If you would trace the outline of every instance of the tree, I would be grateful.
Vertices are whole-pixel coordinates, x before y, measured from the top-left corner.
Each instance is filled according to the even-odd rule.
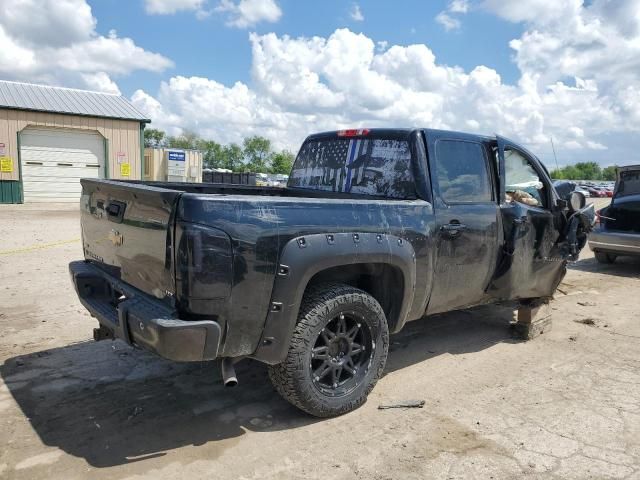
[[[287,150],[283,150],[283,151],[276,153],[272,156],[271,168],[271,172],[277,174],[289,174],[291,170],[295,158],[293,154]]]
[[[198,145],[201,140],[199,136],[195,133],[187,130],[183,130],[180,136],[171,136],[167,137],[166,146],[170,148],[189,149],[197,149]]]
[[[551,177],[555,179],[576,180],[615,180],[615,167],[607,167],[603,170],[596,162],[580,162],[573,165],[568,165],[560,169],[553,170],[551,173]]]
[[[258,136],[247,137],[243,141],[242,147],[234,143],[223,145],[213,140],[201,138],[197,133],[185,129],[179,136],[167,136],[163,130],[150,128],[144,130],[144,147],[165,148],[193,149],[202,151],[204,166],[208,168],[223,168],[238,172],[273,173],[289,174],[294,160],[294,155],[286,149],[280,152],[273,152],[270,140],[264,137]]]
[[[222,165],[225,164],[224,147],[218,143],[212,140],[200,140],[197,145],[197,149],[203,151],[203,162],[205,167],[210,168],[226,168]]]
[[[617,166],[607,166],[609,167],[605,167],[602,171],[602,178],[603,180],[612,181],[616,180],[616,172]]]
[[[223,147],[222,156],[223,154],[222,168],[228,169],[234,171],[242,171],[243,161],[243,149],[238,145],[233,143]]]
[[[158,148],[164,146],[165,142],[165,132],[161,130],[157,129],[150,128],[144,130],[144,147],[151,147]]]
[[[268,172],[273,154],[271,150],[271,141],[265,138],[258,136],[252,136],[254,137],[245,138],[243,142],[245,165],[245,170],[258,173],[264,173]]]
[[[582,180],[597,180],[601,178],[601,169],[599,165],[595,162],[579,162],[573,166],[578,170]]]

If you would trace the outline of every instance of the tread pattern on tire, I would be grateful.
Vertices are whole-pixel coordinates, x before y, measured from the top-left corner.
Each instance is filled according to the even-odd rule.
[[[362,405],[382,374],[385,366],[389,343],[389,336],[386,317],[379,303],[370,295],[362,290],[343,284],[323,284],[310,287],[302,301],[298,318],[290,343],[288,354],[282,363],[269,366],[268,370],[270,379],[277,392],[291,404],[312,415],[320,417],[337,416],[348,412]],[[325,319],[325,315],[337,303],[361,303],[371,310],[378,317],[380,333],[373,360],[377,358],[378,364],[370,367],[376,371],[371,377],[368,384],[358,395],[338,405],[329,405],[327,401],[322,401],[314,391],[315,387],[305,380],[306,368],[305,353],[310,347],[310,343],[315,342],[315,338],[309,338],[311,333]]]

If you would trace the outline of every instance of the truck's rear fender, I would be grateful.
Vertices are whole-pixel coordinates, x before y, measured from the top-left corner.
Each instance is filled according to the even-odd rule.
[[[413,303],[416,280],[416,256],[412,245],[406,240],[394,235],[379,233],[355,233],[315,234],[297,237],[289,241],[282,251],[273,288],[269,310],[259,345],[252,357],[267,363],[274,364],[281,362],[286,355],[304,293],[311,284],[326,281],[351,283],[366,290],[380,301],[387,314],[391,332],[397,332],[403,327]],[[372,275],[381,274],[390,276],[383,280],[387,285],[377,285],[375,281],[371,282]],[[362,282],[354,281],[358,273],[370,280]]]

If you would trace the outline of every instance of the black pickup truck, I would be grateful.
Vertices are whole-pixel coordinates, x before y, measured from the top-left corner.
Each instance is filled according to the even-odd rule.
[[[316,134],[307,138],[299,151],[286,188],[276,188],[82,179],[81,209],[84,260],[70,263],[70,271],[79,299],[101,325],[93,331],[95,340],[116,338],[179,362],[221,359],[223,380],[228,384],[237,383],[233,363],[245,357],[268,363],[270,379],[283,398],[315,416],[335,416],[361,405],[384,370],[390,334],[400,331],[405,323],[432,314],[499,301],[550,298],[565,273],[567,260],[576,259],[595,215],[578,193],[556,191],[543,164],[525,149],[505,139],[429,129],[359,129]]]

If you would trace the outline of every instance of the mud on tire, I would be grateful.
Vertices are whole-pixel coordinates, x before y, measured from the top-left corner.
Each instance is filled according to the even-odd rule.
[[[314,416],[325,417],[341,415],[357,408],[362,405],[382,374],[388,353],[389,335],[386,317],[380,305],[372,296],[361,290],[344,284],[324,284],[312,287],[305,293],[286,358],[281,364],[269,366],[269,378],[279,394],[293,405]]]

